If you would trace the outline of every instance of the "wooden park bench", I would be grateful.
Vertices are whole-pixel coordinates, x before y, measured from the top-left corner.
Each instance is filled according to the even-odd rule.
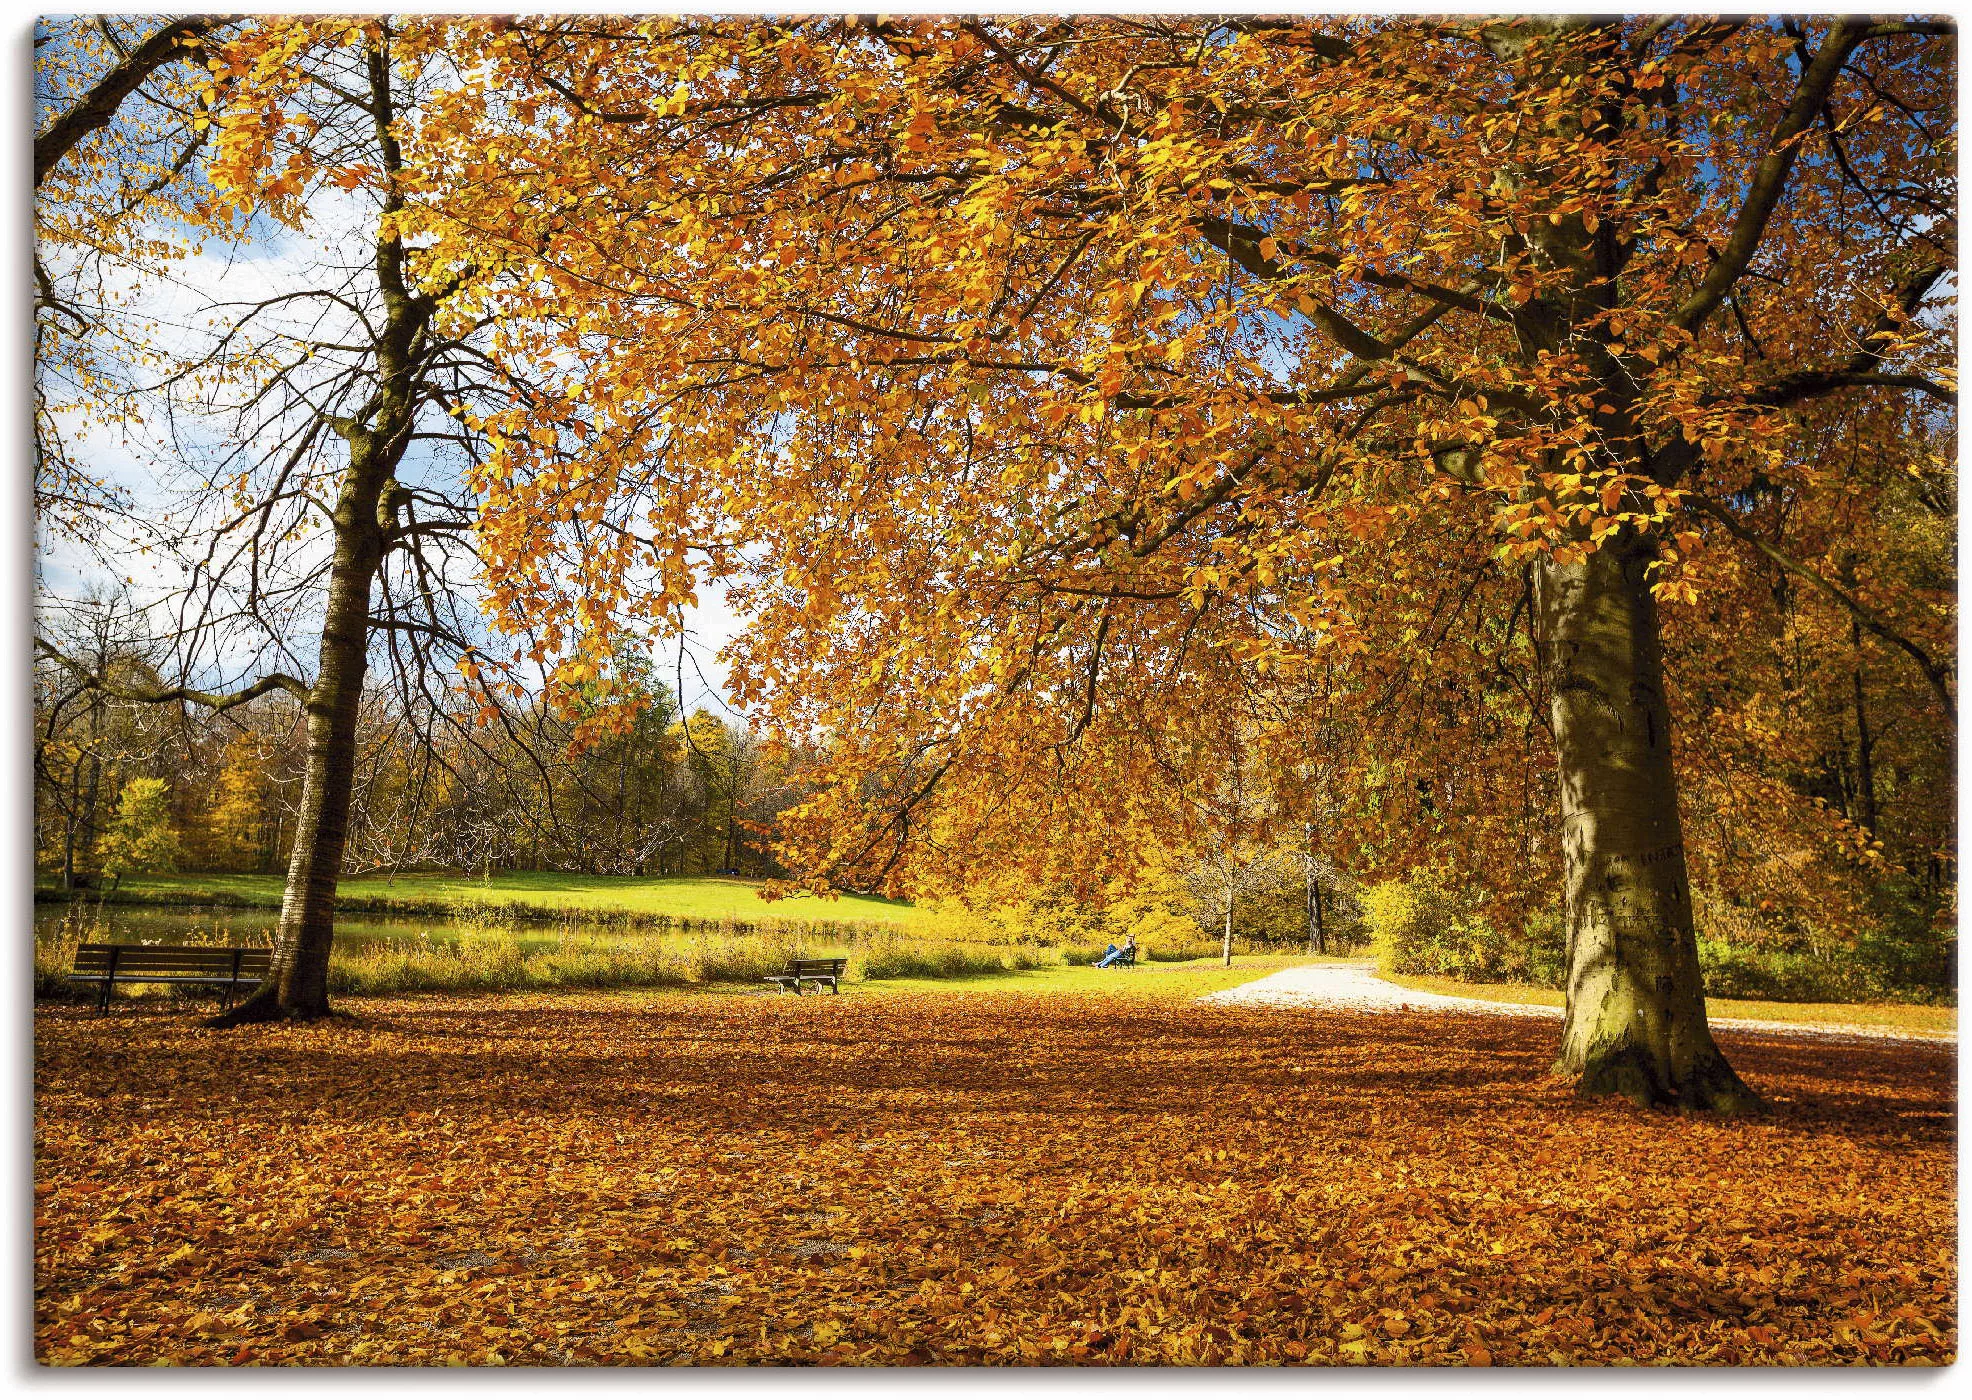
[[[789,961],[783,973],[762,978],[764,981],[792,991],[798,995],[802,994],[802,983],[807,982],[819,986],[826,984],[839,996],[839,982],[846,968],[847,958],[827,958],[823,959],[794,959]]]
[[[238,990],[255,988],[268,973],[272,949],[264,948],[83,943],[77,949],[70,982],[100,985],[99,1013],[107,1014],[113,985],[135,983],[224,987],[229,1007]]]
[[[1118,954],[1113,961],[1108,961],[1107,966],[1111,968],[1122,967],[1134,967],[1136,963],[1136,950],[1132,948],[1118,949]],[[1097,958],[1093,965],[1100,967],[1104,965],[1104,958]]]

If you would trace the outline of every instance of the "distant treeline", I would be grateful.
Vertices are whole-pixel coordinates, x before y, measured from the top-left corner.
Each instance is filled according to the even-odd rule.
[[[365,696],[346,871],[529,869],[650,876],[732,872],[760,878],[780,874],[766,838],[779,812],[802,797],[804,755],[769,754],[746,729],[700,709],[684,716],[669,688],[652,683],[629,727],[575,743],[584,715],[513,705],[492,717],[407,706],[399,696],[378,690]],[[302,782],[304,743],[301,706],[278,691],[221,714],[190,705],[138,704],[64,687],[64,674],[47,669],[36,676],[36,866],[64,887],[112,885],[117,875],[171,871],[270,873],[284,869]],[[110,673],[156,679],[140,648],[107,657]]]

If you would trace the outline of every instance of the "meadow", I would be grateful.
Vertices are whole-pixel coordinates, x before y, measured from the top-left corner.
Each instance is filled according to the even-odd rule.
[[[1168,936],[1142,945],[1138,970],[1091,969],[1106,945],[1020,933],[954,908],[927,908],[868,898],[761,900],[756,882],[727,879],[644,880],[536,874],[492,882],[428,876],[392,883],[355,880],[329,967],[331,995],[516,992],[552,988],[670,988],[755,986],[795,957],[845,957],[850,984],[971,980],[1017,981],[1038,974],[1094,974],[1099,980],[1167,963],[1217,964],[1215,942],[1202,936]],[[280,888],[272,876],[149,877],[125,885],[109,900],[46,901],[38,911],[35,943],[37,996],[73,996],[65,978],[78,943],[115,941],[265,946],[271,943]],[[120,1000],[181,996],[170,988],[119,988]],[[1242,966],[1285,965],[1282,961],[1241,943]]]
[[[1159,995],[1201,995],[1310,958],[1238,938],[1234,969],[1221,968],[1215,941],[1201,934],[1145,942],[1138,969],[1092,969],[1104,945],[1010,931],[956,906],[924,906],[866,897],[761,899],[759,882],[727,877],[636,878],[521,871],[484,878],[441,873],[350,879],[331,966],[332,995],[511,993],[554,989],[751,989],[795,957],[846,957],[850,989],[1037,992],[1161,988]],[[263,875],[146,876],[126,882],[106,900],[44,901],[36,915],[36,995],[60,999],[73,995],[65,979],[80,941],[155,941],[257,946],[269,944],[281,893],[280,877]],[[1715,996],[1706,1000],[1713,1017],[1848,1025],[1935,1036],[1956,1034],[1956,1008],[1896,1003],[1782,1002]],[[1564,994],[1548,987],[1385,972],[1385,979],[1416,990],[1517,1004],[1561,1006]],[[119,1000],[166,1000],[181,995],[160,987],[120,988]],[[1189,973],[1146,983],[1141,975],[1152,971]]]
[[[902,901],[850,894],[825,899],[803,893],[772,900],[761,898],[762,882],[731,877],[633,877],[545,872],[498,872],[489,877],[456,872],[345,876],[338,884],[338,908],[344,911],[412,915],[500,912],[515,918],[562,918],[570,915],[641,918],[670,923],[736,921],[744,923],[874,923],[917,929],[937,922],[940,913]],[[279,908],[285,877],[277,874],[154,874],[127,878],[103,896],[110,902]]]

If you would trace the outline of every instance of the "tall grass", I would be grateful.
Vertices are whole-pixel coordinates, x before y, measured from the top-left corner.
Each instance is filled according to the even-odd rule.
[[[847,979],[957,978],[1089,963],[1101,956],[1101,947],[1047,947],[1040,944],[929,937],[882,925],[786,926],[763,930],[729,919],[688,934],[655,934],[566,925],[547,932],[535,920],[517,925],[481,908],[449,922],[442,930],[398,939],[340,943],[332,951],[329,979],[331,995],[350,996],[415,992],[510,992],[554,988],[626,988],[758,983],[796,957],[845,957]],[[57,926],[36,933],[35,992],[38,998],[94,995],[66,981],[79,942],[116,940],[95,907],[77,905]],[[266,931],[242,934],[217,924],[176,934],[174,943],[267,945]],[[1197,947],[1140,948],[1144,960],[1175,960],[1208,955],[1214,949],[1203,942]],[[191,989],[146,985],[118,988],[117,996],[199,995]]]

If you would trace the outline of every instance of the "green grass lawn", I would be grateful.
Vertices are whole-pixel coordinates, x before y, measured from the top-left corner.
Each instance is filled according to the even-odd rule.
[[[1316,960],[1300,956],[1236,956],[1230,969],[1214,957],[1185,962],[1143,964],[1132,968],[1098,969],[1084,964],[1029,970],[1004,970],[957,976],[865,979],[853,974],[843,982],[840,996],[861,998],[927,994],[949,997],[1021,995],[1045,996],[1060,993],[1093,994],[1143,1001],[1182,1003]],[[712,996],[782,995],[751,981],[605,989],[604,994],[631,999]],[[831,996],[828,991],[808,991],[804,995]]]
[[[1956,1008],[1898,1004],[1792,1003],[1708,997],[1706,1010],[1712,1018],[1780,1021],[1893,1029],[1914,1034],[1949,1036],[1956,1034]],[[1384,975],[1384,980],[1415,990],[1515,1004],[1563,1006],[1566,997],[1558,990],[1514,984],[1471,984],[1440,976]]]
[[[1060,993],[1092,994],[1136,1001],[1186,1003],[1213,992],[1228,989],[1316,959],[1295,955],[1240,955],[1229,969],[1216,957],[1180,962],[1142,964],[1132,968],[1102,969],[1078,965],[933,978],[893,977],[844,981],[841,997],[868,998],[929,994],[945,997],[1047,996]],[[615,988],[607,994],[631,1000],[688,996],[731,996],[776,995],[750,983],[708,983],[685,986]],[[803,994],[827,997],[832,994],[822,990]]]
[[[1182,962],[1144,963],[1134,967],[1099,969],[1084,964],[952,978],[887,978],[846,985],[844,995],[881,995],[934,992],[945,995],[1024,993],[1042,995],[1066,992],[1103,994],[1157,1001],[1186,1001],[1313,961],[1301,955],[1239,955],[1228,969],[1215,957]]]
[[[548,909],[646,914],[695,919],[857,921],[888,923],[903,929],[926,927],[936,916],[906,902],[851,895],[826,900],[805,894],[770,902],[759,897],[760,882],[730,877],[643,878],[538,872],[502,872],[488,880],[462,873],[344,877],[337,892],[345,904],[436,903],[455,905],[522,903]],[[146,875],[125,880],[117,890],[117,897],[191,902],[210,894],[227,902],[278,908],[284,883],[282,875]]]

